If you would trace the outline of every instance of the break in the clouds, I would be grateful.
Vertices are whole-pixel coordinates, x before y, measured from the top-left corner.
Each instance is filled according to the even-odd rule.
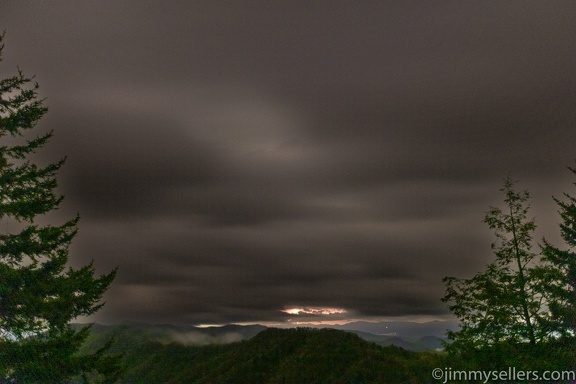
[[[501,201],[498,189],[509,172],[533,193],[540,236],[557,237],[555,208],[550,197],[571,189],[570,173],[564,168],[574,163],[576,82],[576,5],[569,2],[433,2],[290,3],[248,2],[124,2],[22,1],[0,4],[0,28],[7,31],[1,75],[14,73],[17,64],[27,73],[35,73],[50,110],[39,128],[55,130],[54,141],[40,154],[43,160],[69,156],[60,176],[61,191],[67,197],[55,220],[81,212],[80,234],[73,245],[71,263],[79,266],[92,258],[102,272],[118,265],[120,273],[106,297],[107,304],[93,319],[108,322],[128,320],[205,324],[235,322],[340,321],[347,319],[405,317],[418,319],[447,317],[441,280],[446,275],[470,276],[490,260],[490,231],[481,223],[485,210]]]

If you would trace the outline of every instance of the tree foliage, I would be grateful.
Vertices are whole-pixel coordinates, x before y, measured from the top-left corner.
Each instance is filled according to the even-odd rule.
[[[558,333],[565,344],[571,348],[573,355],[576,356],[576,239],[576,198],[566,193],[564,193],[565,200],[554,198],[559,208],[560,217],[562,221],[560,225],[560,234],[567,247],[563,249],[555,246],[546,240],[543,243],[543,254],[546,261],[553,265],[556,273],[556,278],[553,285],[551,285],[551,289],[554,300],[550,305],[550,309],[554,320],[558,325]],[[572,359],[572,367],[576,369],[576,357]],[[576,175],[576,168],[568,168],[572,173]]]
[[[357,335],[340,330],[300,328],[283,329],[269,328],[248,340],[227,344],[217,344],[201,346],[184,345],[173,342],[161,343],[158,338],[150,334],[143,335],[132,327],[123,327],[117,331],[113,329],[120,341],[111,348],[123,353],[126,371],[120,383],[140,384],[157,383],[187,384],[240,383],[263,384],[302,383],[310,384],[339,383],[343,384],[422,383],[429,382],[431,369],[444,366],[443,355],[435,352],[413,352],[394,346],[383,347],[363,340]],[[103,334],[93,333],[91,339],[105,338],[108,331]]]
[[[77,233],[78,216],[58,225],[40,225],[38,220],[58,208],[63,198],[56,193],[57,174],[65,159],[43,166],[33,161],[33,155],[51,140],[52,131],[30,138],[30,132],[47,111],[42,99],[38,98],[38,84],[19,70],[16,75],[0,80],[0,222],[6,223],[6,232],[0,235],[0,379],[8,382],[21,383],[62,383],[69,378],[97,368],[112,374],[114,364],[104,353],[104,348],[91,355],[79,355],[77,351],[89,333],[89,327],[79,330],[72,329],[69,324],[75,317],[93,314],[103,305],[99,301],[115,276],[115,271],[97,277],[92,263],[78,269],[67,267],[69,245]],[[8,223],[17,229],[8,232]],[[0,39],[0,56],[3,48],[1,34]]]
[[[450,308],[461,322],[460,330],[447,333],[451,342],[447,347],[448,352],[469,362],[474,361],[486,369],[490,367],[499,368],[509,365],[524,366],[528,368],[545,367],[547,362],[554,365],[556,357],[563,351],[558,351],[553,358],[547,360],[542,358],[543,351],[557,347],[559,326],[550,310],[558,301],[552,289],[561,277],[557,268],[540,255],[533,251],[533,233],[536,228],[535,219],[528,219],[530,194],[526,191],[515,192],[513,180],[506,178],[502,190],[504,197],[504,208],[491,207],[483,220],[495,232],[496,240],[492,245],[495,257],[493,262],[469,280],[446,276],[445,281],[447,288],[443,301],[451,303]]]

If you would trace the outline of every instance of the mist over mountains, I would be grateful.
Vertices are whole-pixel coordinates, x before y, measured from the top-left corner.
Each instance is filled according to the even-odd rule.
[[[455,330],[458,326],[458,322],[454,321],[434,321],[419,323],[420,322],[398,321],[386,322],[388,321],[376,322],[357,321],[341,325],[331,325],[325,327],[343,330],[354,331],[360,331],[377,335],[385,335],[410,338],[418,338],[426,336],[431,336],[444,337],[447,330]]]
[[[357,334],[347,331],[325,328],[268,328],[258,325],[234,325],[206,328],[164,325],[124,324],[116,326],[96,325],[87,343],[82,347],[86,350],[98,350],[114,336],[110,352],[121,358],[122,376],[117,384],[148,384],[153,383],[192,384],[237,383],[264,384],[307,383],[313,384],[336,383],[380,384],[385,383],[417,383],[428,382],[431,370],[443,364],[443,355],[434,351],[410,351],[393,345],[383,346],[364,340]],[[165,338],[163,342],[153,339],[175,333],[188,331],[196,336],[204,335],[204,340],[229,340],[229,334],[249,336],[250,332],[258,332],[248,340],[224,344],[196,345],[184,345]],[[78,384],[84,381],[74,381]]]
[[[177,343],[187,346],[222,345],[250,339],[270,327],[258,324],[248,325],[229,324],[221,326],[201,327],[190,325],[160,324],[150,324],[134,322],[128,322],[120,325],[110,325],[94,324],[92,329],[96,335],[100,336],[123,334],[134,340],[159,342],[163,344]],[[434,321],[421,323],[404,321],[384,322],[372,322],[359,321],[340,325],[324,325],[304,326],[300,328],[335,329],[355,334],[364,340],[383,346],[394,345],[409,350],[416,351],[435,350],[441,348],[441,342],[445,337],[446,331],[457,329],[457,323],[448,321]]]

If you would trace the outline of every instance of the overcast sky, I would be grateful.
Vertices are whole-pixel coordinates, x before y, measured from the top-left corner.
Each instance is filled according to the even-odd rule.
[[[100,273],[119,266],[119,275],[106,296],[107,305],[92,319],[109,323],[128,320],[204,324],[350,319],[442,319],[450,315],[442,301],[444,276],[470,277],[491,260],[491,231],[481,222],[490,205],[500,205],[502,180],[509,173],[533,194],[532,204],[541,235],[557,240],[558,217],[551,196],[573,191],[574,176],[566,170],[576,159],[576,2],[566,1],[357,1],[237,1],[18,1],[0,2],[0,30],[7,30],[1,76],[14,75],[17,65],[27,74],[35,74],[50,110],[38,127],[42,130],[54,129],[55,138],[40,154],[43,160],[69,156],[60,174],[60,190],[66,197],[55,221],[81,213],[80,232],[72,247],[71,264],[79,267],[93,258]],[[312,315],[281,312],[291,308],[309,308]],[[335,308],[345,313],[322,315],[322,308]]]

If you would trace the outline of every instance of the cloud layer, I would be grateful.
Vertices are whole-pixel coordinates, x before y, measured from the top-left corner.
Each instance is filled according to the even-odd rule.
[[[0,5],[0,23],[8,31],[1,74],[13,73],[16,63],[27,73],[35,73],[51,110],[40,127],[55,130],[55,138],[42,154],[44,160],[69,155],[61,177],[61,191],[67,196],[61,215],[79,213],[83,216],[71,263],[82,264],[93,258],[102,272],[117,265],[121,270],[96,320],[111,322],[126,320],[204,323],[283,321],[294,316],[281,311],[287,308],[340,308],[355,318],[410,316],[424,318],[446,316],[441,279],[447,275],[469,276],[490,260],[490,233],[481,222],[484,212],[502,199],[497,190],[509,171],[533,192],[535,212],[543,234],[555,238],[557,217],[550,197],[569,190],[571,180],[565,166],[574,164],[576,81],[576,6],[568,2],[478,3],[474,2],[313,4],[194,2],[51,2],[41,6],[31,0]],[[325,316],[307,312],[306,320]]]

